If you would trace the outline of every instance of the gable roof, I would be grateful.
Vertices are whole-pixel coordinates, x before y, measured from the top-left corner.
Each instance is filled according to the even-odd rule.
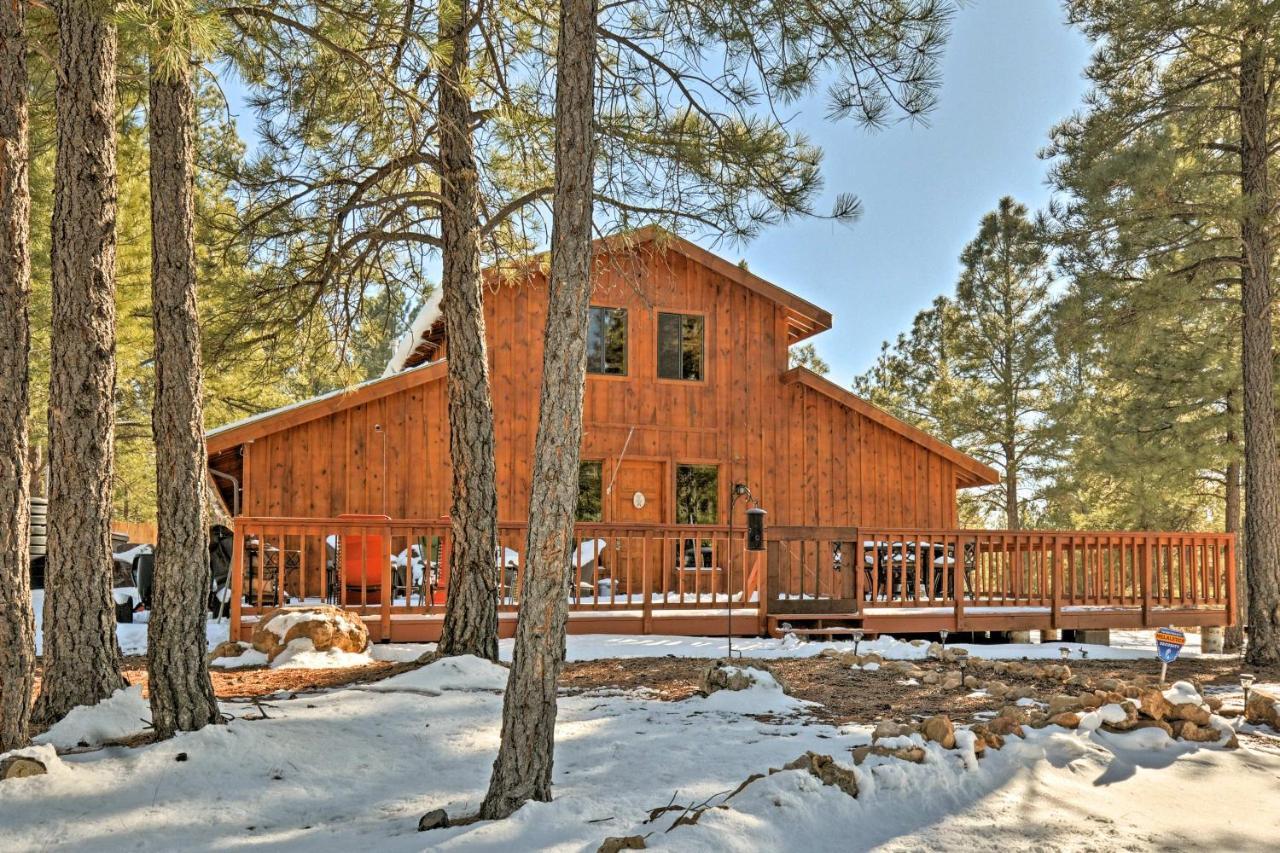
[[[999,472],[924,431],[911,425],[805,367],[797,366],[783,374],[783,382],[790,384],[801,384],[827,396],[844,406],[939,455],[958,466],[966,477],[960,483],[961,487],[969,487],[1000,484],[1001,480]]]
[[[656,251],[669,250],[674,251],[743,287],[783,307],[786,313],[788,329],[788,346],[832,327],[832,316],[829,312],[684,238],[657,226],[647,226],[633,231],[593,240],[593,249],[596,254],[620,250],[636,250],[649,245]],[[435,357],[442,331],[442,316],[438,288],[427,300],[417,314],[408,333],[401,338],[384,372],[384,377],[425,362]],[[523,263],[532,270],[548,256],[545,252],[528,257]]]
[[[414,367],[393,375],[371,380],[251,416],[206,432],[207,454],[212,455],[240,444],[368,402],[446,377],[446,362],[441,360]]]

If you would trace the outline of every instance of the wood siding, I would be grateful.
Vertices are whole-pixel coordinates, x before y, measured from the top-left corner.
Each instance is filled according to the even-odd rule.
[[[619,457],[665,465],[664,522],[675,522],[672,500],[676,464],[718,464],[722,522],[733,482],[746,482],[768,513],[770,524],[953,528],[957,482],[973,480],[953,459],[861,413],[809,383],[786,381],[788,318],[784,307],[679,252],[631,252],[600,258],[594,304],[628,309],[627,377],[587,376],[582,459],[602,459],[604,486],[611,482]],[[381,513],[396,518],[434,519],[448,513],[450,488],[445,383],[441,377],[299,423],[295,416],[246,445],[233,471],[244,483],[243,515],[266,517],[332,517],[345,513]],[[487,294],[486,309],[496,413],[500,519],[509,522],[524,521],[529,497],[546,305],[545,281],[537,274],[529,284],[501,286]],[[705,379],[699,382],[657,379],[657,315],[661,310],[705,316]],[[613,521],[613,499],[604,496],[604,521]],[[227,471],[225,452],[210,461]]]

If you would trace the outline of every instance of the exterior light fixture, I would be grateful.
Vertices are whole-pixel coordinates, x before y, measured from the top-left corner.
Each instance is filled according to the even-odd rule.
[[[859,645],[864,635],[864,631],[857,627],[850,632],[855,645],[854,655],[858,655],[858,651]]]
[[[945,651],[946,647],[947,639],[950,633],[948,629],[941,629],[939,632],[943,649]]]
[[[1059,647],[1060,659],[1064,662],[1068,661],[1070,657],[1071,649],[1065,646]]]
[[[1239,677],[1239,682],[1242,688],[1244,695],[1244,703],[1247,710],[1250,690],[1255,681],[1255,675],[1250,673],[1241,673]]]

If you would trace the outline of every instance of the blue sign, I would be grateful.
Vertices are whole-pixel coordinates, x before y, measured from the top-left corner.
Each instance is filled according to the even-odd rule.
[[[1173,662],[1178,656],[1185,642],[1185,635],[1182,631],[1171,628],[1163,628],[1157,630],[1155,634],[1158,658],[1165,664]]]

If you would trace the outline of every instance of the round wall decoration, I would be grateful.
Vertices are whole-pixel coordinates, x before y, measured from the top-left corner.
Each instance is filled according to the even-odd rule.
[[[633,495],[632,502],[635,509],[642,509],[646,504],[646,498],[643,492],[637,490]]]

